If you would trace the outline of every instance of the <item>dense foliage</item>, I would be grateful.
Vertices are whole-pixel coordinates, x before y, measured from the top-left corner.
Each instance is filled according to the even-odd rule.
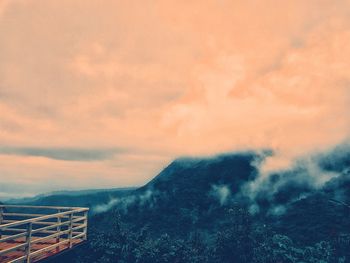
[[[180,159],[173,162],[148,184],[137,189],[117,193],[108,200],[106,195],[101,195],[105,201],[96,208],[100,195],[87,196],[92,201],[88,243],[57,259],[57,262],[72,262],[167,263],[186,262],[221,263],[267,263],[326,262],[333,263],[350,262],[350,182],[350,147],[299,160],[290,168],[263,176],[259,172],[260,166],[272,153],[267,151],[262,153],[246,152],[201,159]],[[67,203],[78,200],[79,204],[85,201],[85,196],[80,199],[78,195],[73,199],[67,199]]]
[[[59,257],[58,262],[100,262],[106,263],[110,262],[129,263],[183,263],[187,262],[196,263],[229,263],[233,262],[270,263],[282,262],[287,263],[308,262],[312,263],[327,262],[350,262],[350,235],[341,235],[333,239],[319,242],[313,245],[305,246],[296,245],[288,236],[275,233],[266,225],[254,223],[252,216],[244,209],[238,206],[233,206],[226,209],[225,216],[227,220],[222,230],[212,234],[204,231],[189,233],[182,238],[171,236],[165,233],[155,237],[146,226],[138,231],[131,231],[128,225],[115,209],[110,231],[101,231],[93,227],[90,232],[88,244],[75,250],[73,254],[68,254],[64,257]]]

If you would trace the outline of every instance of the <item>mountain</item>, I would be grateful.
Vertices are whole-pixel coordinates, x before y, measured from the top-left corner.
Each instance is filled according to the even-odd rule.
[[[35,205],[86,206],[91,208],[92,224],[96,224],[96,228],[108,230],[108,220],[116,210],[135,230],[147,225],[151,232],[158,234],[164,232],[175,235],[180,235],[198,229],[206,229],[214,232],[222,226],[226,208],[237,204],[247,209],[255,219],[271,225],[276,231],[294,238],[297,242],[308,244],[324,239],[330,233],[340,233],[349,230],[349,209],[340,203],[350,203],[350,147],[345,144],[328,151],[297,159],[291,167],[283,170],[272,172],[262,180],[259,176],[259,170],[267,158],[273,158],[273,151],[252,151],[231,153],[205,158],[180,158],[173,161],[159,174],[144,186],[137,188],[77,191],[64,191],[25,200],[20,203]]]
[[[91,206],[89,243],[69,257],[74,258],[89,251],[90,256],[80,257],[81,262],[124,262],[198,262],[231,262],[232,255],[236,255],[236,262],[350,262],[350,151],[349,144],[343,144],[328,151],[307,156],[296,159],[290,167],[265,174],[261,173],[261,168],[269,158],[275,158],[272,151],[255,151],[238,152],[203,158],[181,158],[174,161],[152,180],[144,186],[138,188],[74,195],[54,195],[40,198],[31,204],[62,205],[73,206]],[[160,258],[170,257],[182,254],[181,259],[166,260]],[[175,248],[180,250],[168,251]]]
[[[231,193],[238,192],[241,186],[248,181],[253,180],[257,175],[257,170],[256,165],[263,157],[253,152],[243,152],[241,153],[226,154],[208,158],[183,158],[175,160],[151,181],[144,186],[137,189],[132,193],[122,199],[120,203],[115,206],[114,209],[119,209],[126,221],[131,222],[135,228],[139,228],[147,224],[151,230],[159,233],[165,231],[172,234],[180,235],[189,231],[195,228],[214,228],[212,217],[224,213],[224,208],[223,204],[230,198]],[[96,216],[96,220],[101,222],[105,219],[110,217],[103,213]],[[102,226],[108,225],[107,222],[99,224]]]
[[[131,187],[127,188],[123,188],[101,189],[95,189],[71,191],[56,191],[45,194],[43,194],[30,198],[11,199],[4,202],[10,204],[34,205],[43,206],[65,206],[69,207],[73,206],[80,207],[87,207],[92,208],[97,205],[107,203],[111,200],[115,198],[119,198],[127,195],[132,192],[137,188]]]
[[[146,185],[131,192],[114,207],[136,230],[147,225],[151,232],[158,233],[168,233],[174,235],[181,235],[199,229],[214,232],[221,228],[224,223],[225,210],[232,205],[239,205],[250,211],[255,220],[269,225],[278,232],[294,238],[297,243],[304,244],[311,244],[329,237],[331,233],[346,233],[350,230],[349,209],[339,202],[350,203],[350,184],[349,161],[350,151],[342,150],[341,155],[337,150],[328,152],[297,160],[293,166],[285,170],[271,173],[263,181],[259,176],[259,168],[271,153],[262,152],[258,153],[246,152],[227,154],[209,158],[182,158],[174,161],[157,176]],[[95,216],[97,222],[104,226],[109,225],[102,218],[110,218],[107,213],[112,213],[112,210]],[[317,176],[329,178],[322,184]],[[336,169],[330,164],[337,163]],[[320,174],[313,174],[315,171]]]

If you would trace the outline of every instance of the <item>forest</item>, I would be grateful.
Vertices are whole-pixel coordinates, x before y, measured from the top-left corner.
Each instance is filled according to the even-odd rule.
[[[296,161],[293,166],[288,169],[274,173],[261,180],[259,168],[274,153],[267,151],[262,153],[250,152],[239,152],[207,158],[181,158],[174,161],[145,186],[116,193],[109,201],[96,205],[98,195],[85,204],[91,208],[89,223],[88,243],[50,262],[143,262],[259,262],[263,263],[274,262],[292,263],[301,262],[350,262],[350,169],[350,156],[348,148],[336,148],[331,151]],[[311,175],[316,165],[319,173],[332,175],[322,185]],[[310,162],[314,165],[311,171]],[[253,185],[255,190],[252,195]]]

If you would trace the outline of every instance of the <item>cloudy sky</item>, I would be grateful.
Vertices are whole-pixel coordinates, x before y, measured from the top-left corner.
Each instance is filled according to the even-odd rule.
[[[250,148],[272,148],[285,156],[295,156],[303,153],[324,149],[348,139],[350,134],[350,0],[247,0],[243,1],[233,0],[143,0],[0,0],[0,198],[16,195],[27,195],[61,189],[99,188],[138,185],[145,183],[175,157],[187,155],[204,155]]]

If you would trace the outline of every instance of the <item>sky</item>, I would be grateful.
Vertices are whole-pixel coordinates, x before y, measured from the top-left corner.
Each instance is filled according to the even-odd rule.
[[[105,188],[142,185],[154,176],[173,159],[180,156],[208,155],[239,150],[272,148],[281,156],[270,167],[281,167],[297,155],[323,150],[349,140],[350,132],[350,0],[244,0],[143,0],[0,0],[0,198],[31,195],[54,190],[94,188]]]

